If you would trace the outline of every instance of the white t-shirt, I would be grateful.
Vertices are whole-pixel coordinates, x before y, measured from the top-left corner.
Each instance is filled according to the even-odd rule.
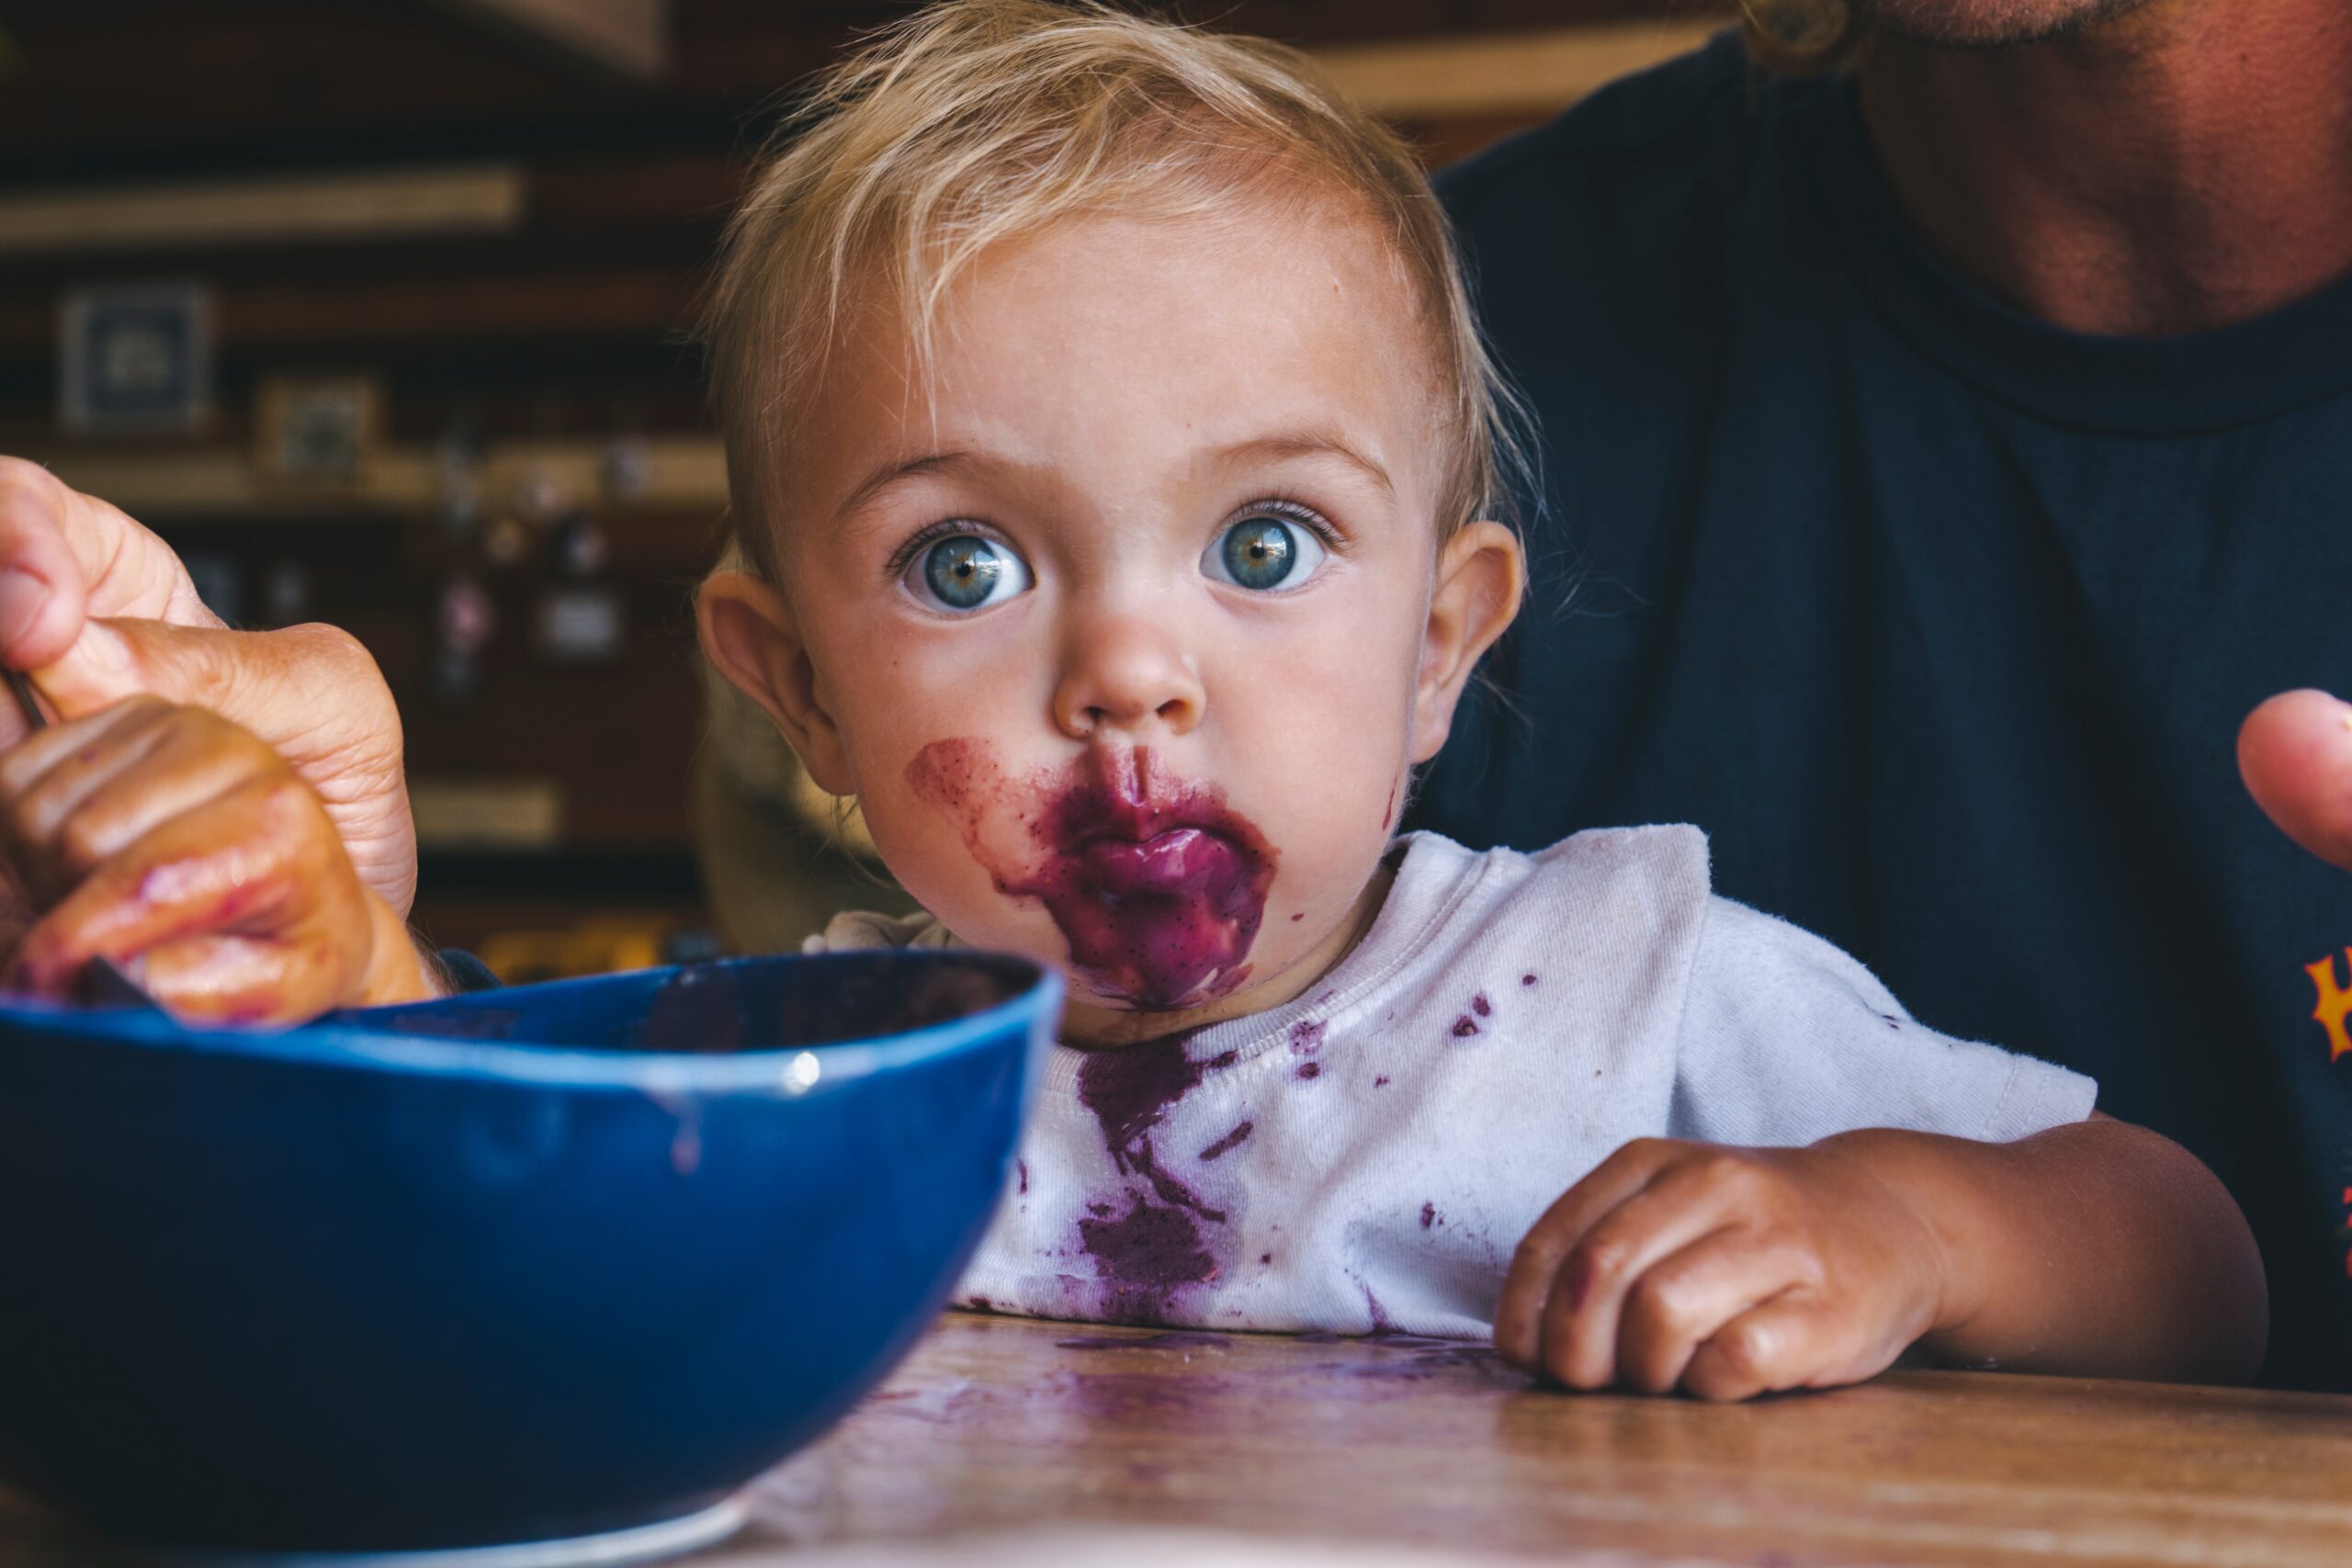
[[[1537,854],[1473,852],[1430,833],[1402,840],[1392,887],[1372,930],[1325,979],[1290,1005],[1143,1046],[1054,1052],[1012,1183],[956,1298],[967,1304],[1035,1315],[1214,1327],[1486,1337],[1513,1247],[1552,1201],[1629,1139],[1656,1134],[1740,1145],[1802,1145],[1844,1130],[1888,1126],[2005,1142],[2089,1115],[2096,1087],[2083,1076],[1919,1026],[1862,965],[1818,937],[1710,893],[1704,835],[1689,826],[1585,831]],[[845,915],[808,945],[815,951],[948,942],[936,922]]]

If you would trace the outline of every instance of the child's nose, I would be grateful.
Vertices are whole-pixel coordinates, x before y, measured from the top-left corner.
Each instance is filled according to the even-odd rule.
[[[1107,729],[1136,731],[1153,728],[1169,734],[1183,734],[1198,724],[1205,706],[1205,693],[1193,660],[1179,640],[1148,617],[1127,615],[1094,621],[1072,632],[1054,700],[1054,722],[1068,735],[1080,739]]]

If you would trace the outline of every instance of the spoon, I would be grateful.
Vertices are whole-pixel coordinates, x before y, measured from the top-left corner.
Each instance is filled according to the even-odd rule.
[[[76,994],[84,1006],[90,1008],[139,1008],[161,1011],[160,1006],[119,964],[101,955],[87,962],[81,972]],[[51,723],[39,700],[37,690],[27,672],[11,666],[1,670],[29,731],[44,730]]]

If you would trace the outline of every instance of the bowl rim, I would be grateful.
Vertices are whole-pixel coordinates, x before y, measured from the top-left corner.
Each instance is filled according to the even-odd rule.
[[[1024,1034],[1057,1018],[1065,983],[1057,969],[1023,955],[978,950],[876,949],[845,953],[763,955],[548,981],[329,1015],[312,1023],[272,1031],[184,1026],[157,1010],[92,1010],[26,997],[0,997],[0,1050],[7,1033],[25,1029],[163,1053],[205,1053],[312,1066],[525,1086],[666,1092],[764,1090],[787,1099],[912,1065],[974,1052],[1017,1024]],[[1017,964],[1035,976],[1013,995],[979,1011],[903,1033],[740,1052],[695,1053],[529,1045],[369,1029],[356,1021],[368,1015],[469,1002],[697,968],[866,961],[887,956],[933,962],[983,960]]]

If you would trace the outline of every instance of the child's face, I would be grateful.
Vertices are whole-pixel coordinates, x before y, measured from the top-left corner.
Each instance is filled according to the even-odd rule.
[[[906,337],[869,311],[836,351],[797,437],[778,557],[786,591],[722,573],[704,592],[705,644],[723,671],[769,708],[823,788],[857,796],[878,851],[910,892],[965,941],[1054,957],[1070,976],[1072,1038],[1135,1038],[1280,1004],[1313,983],[1372,913],[1409,765],[1436,752],[1470,666],[1509,621],[1521,581],[1517,546],[1506,529],[1476,524],[1437,545],[1441,418],[1408,288],[1369,228],[1308,213],[1287,220],[1071,222],[988,252],[944,301],[928,377],[914,370]]]

